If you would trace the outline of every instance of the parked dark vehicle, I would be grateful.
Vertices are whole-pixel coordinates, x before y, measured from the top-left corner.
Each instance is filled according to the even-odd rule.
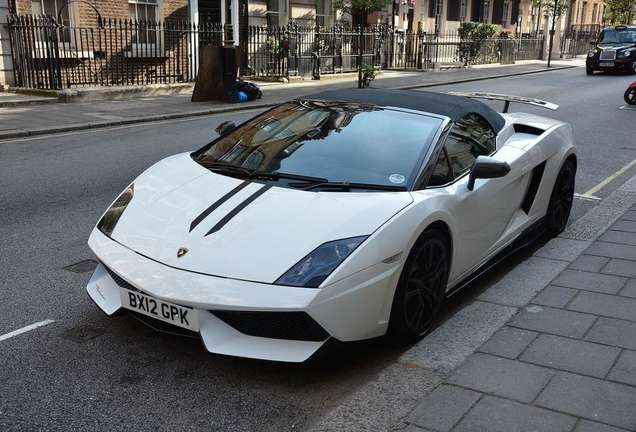
[[[632,73],[636,73],[636,26],[628,26],[623,25],[619,26],[605,28],[601,33],[595,48],[590,50],[586,61],[586,71],[587,75],[591,75],[596,71],[624,71]]]
[[[634,81],[627,89],[625,92],[624,97],[625,102],[630,105],[636,105],[636,81]]]

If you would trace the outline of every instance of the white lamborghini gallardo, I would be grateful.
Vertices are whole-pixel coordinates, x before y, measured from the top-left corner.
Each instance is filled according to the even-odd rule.
[[[209,352],[262,359],[296,362],[305,361],[328,340],[353,341],[387,335],[406,341],[415,340],[431,330],[443,301],[537,230],[555,235],[565,228],[572,204],[577,163],[570,125],[546,117],[506,112],[510,101],[557,108],[539,100],[487,94],[452,95],[410,91],[364,89],[330,92],[281,104],[238,126],[227,122],[219,127],[220,137],[199,150],[166,158],[144,172],[112,203],[91,234],[89,244],[100,262],[86,289],[96,304],[109,315],[121,310],[131,311],[155,327],[200,337]],[[505,101],[506,108],[502,115],[477,99],[481,97]]]

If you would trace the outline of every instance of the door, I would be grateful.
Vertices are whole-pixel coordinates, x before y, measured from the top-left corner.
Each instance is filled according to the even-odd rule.
[[[430,181],[431,185],[447,185],[449,210],[455,221],[455,235],[453,241],[453,265],[451,279],[463,277],[466,273],[471,271],[516,234],[508,229],[515,215],[521,206],[528,180],[528,175],[521,175],[527,157],[522,150],[505,146],[496,152],[496,135],[486,120],[476,114],[470,114],[455,123],[448,136]],[[467,188],[469,173],[476,159],[479,155],[488,156],[508,162],[511,167],[510,173],[502,178],[488,179],[478,179],[472,191]]]

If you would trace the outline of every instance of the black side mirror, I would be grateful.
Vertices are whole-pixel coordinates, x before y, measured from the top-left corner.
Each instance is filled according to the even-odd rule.
[[[236,128],[236,124],[234,122],[230,121],[227,121],[220,123],[215,130],[221,136],[227,135],[229,133]]]
[[[488,178],[498,178],[503,177],[509,173],[511,168],[507,162],[502,162],[486,156],[478,156],[475,162],[470,173],[467,187],[470,191],[474,189],[475,180],[479,178],[485,179]]]

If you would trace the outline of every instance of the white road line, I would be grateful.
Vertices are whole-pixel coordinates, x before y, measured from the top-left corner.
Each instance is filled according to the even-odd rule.
[[[603,199],[601,198],[596,196],[590,195],[581,194],[575,193],[574,196],[576,198],[587,200],[595,201],[599,201]]]
[[[631,168],[636,164],[636,159],[635,159],[611,175],[601,182],[581,195],[588,197],[594,196],[594,194],[606,186],[619,176]]]
[[[49,319],[32,324],[11,332],[5,334],[0,336],[0,342],[30,331],[35,329],[41,327],[48,325],[55,321]]]

